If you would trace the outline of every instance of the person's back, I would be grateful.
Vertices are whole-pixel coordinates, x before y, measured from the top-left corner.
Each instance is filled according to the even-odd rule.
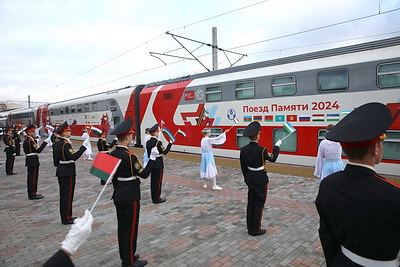
[[[400,188],[381,177],[375,174],[373,170],[360,166],[348,164],[344,170],[333,174],[325,178],[321,183],[319,193],[316,201],[319,212],[328,218],[328,224],[336,226],[331,229],[337,242],[346,248],[358,255],[370,258],[374,255],[373,259],[386,260],[390,260],[396,257],[399,251],[400,237]]]
[[[328,267],[372,266],[399,267],[398,255],[400,248],[400,185],[393,183],[378,175],[375,170],[375,166],[383,159],[385,132],[392,123],[392,114],[386,106],[380,103],[368,103],[357,108],[338,123],[325,137],[329,140],[339,142],[348,158],[349,162],[344,170],[330,175],[321,182],[319,191],[316,200],[316,205],[320,218],[319,235]]]

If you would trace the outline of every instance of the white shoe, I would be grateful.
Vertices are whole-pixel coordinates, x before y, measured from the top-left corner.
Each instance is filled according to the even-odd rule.
[[[208,187],[207,184],[203,184],[202,188],[203,187],[204,189],[208,189],[206,188]]]
[[[213,185],[212,190],[219,191],[223,189],[223,188],[217,185],[215,186],[214,187]]]

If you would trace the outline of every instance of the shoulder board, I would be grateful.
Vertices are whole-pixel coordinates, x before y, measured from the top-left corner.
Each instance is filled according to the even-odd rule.
[[[126,153],[130,155],[135,155],[133,153],[128,150],[125,150]]]
[[[390,181],[383,177],[378,175],[376,175],[374,176],[381,180],[390,184],[398,188],[400,188],[400,185],[394,182]]]

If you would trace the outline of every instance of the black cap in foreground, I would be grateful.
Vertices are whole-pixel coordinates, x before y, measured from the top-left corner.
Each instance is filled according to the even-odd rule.
[[[246,127],[243,133],[244,138],[245,137],[249,137],[257,135],[258,132],[260,131],[261,127],[260,123],[256,121],[253,121]]]
[[[131,119],[132,118],[128,118],[116,126],[112,132],[109,134],[113,135],[117,135],[117,137],[120,137],[125,136],[131,133],[132,133],[132,129],[133,123]]]

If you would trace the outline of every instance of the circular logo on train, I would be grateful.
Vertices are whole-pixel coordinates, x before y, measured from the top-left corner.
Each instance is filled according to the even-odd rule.
[[[236,111],[233,109],[229,109],[227,112],[227,118],[230,120],[234,120],[236,117]]]
[[[201,100],[204,98],[204,94],[202,89],[198,89],[196,92],[196,99]]]
[[[7,109],[7,105],[3,103],[0,103],[0,111],[5,111]]]

